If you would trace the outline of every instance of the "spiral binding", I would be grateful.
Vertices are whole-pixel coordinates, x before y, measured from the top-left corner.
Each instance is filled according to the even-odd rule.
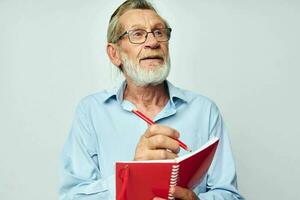
[[[172,168],[171,176],[170,181],[170,188],[176,186],[177,184],[178,177],[179,171],[179,165],[177,164],[175,165],[173,165]],[[169,193],[168,196],[168,200],[173,200],[175,199],[171,193]]]

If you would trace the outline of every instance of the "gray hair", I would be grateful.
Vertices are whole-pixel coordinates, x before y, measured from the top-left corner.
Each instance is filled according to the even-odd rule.
[[[146,0],[127,0],[116,9],[112,15],[110,19],[108,28],[107,33],[107,42],[110,43],[116,43],[118,39],[119,34],[121,34],[122,28],[122,27],[119,23],[119,19],[121,16],[122,15],[129,10],[134,9],[138,9],[151,10],[158,14],[156,10],[151,3]],[[165,24],[165,26],[169,28],[170,27],[168,23],[162,17],[162,19]]]

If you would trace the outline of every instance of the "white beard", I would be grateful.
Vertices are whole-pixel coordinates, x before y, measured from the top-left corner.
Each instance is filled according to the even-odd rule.
[[[166,62],[162,65],[154,69],[148,69],[144,68],[139,65],[134,63],[133,61],[129,59],[125,53],[121,52],[120,51],[121,57],[122,62],[123,60],[123,67],[124,73],[126,73],[136,86],[144,87],[145,86],[150,86],[148,85],[154,86],[160,84],[164,81],[165,81],[170,71],[170,59],[168,58]]]

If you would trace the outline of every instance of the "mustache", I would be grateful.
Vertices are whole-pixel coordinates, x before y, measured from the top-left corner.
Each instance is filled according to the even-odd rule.
[[[140,60],[149,59],[160,59],[164,60],[165,56],[163,53],[159,52],[155,53],[147,53],[140,56],[139,57]]]

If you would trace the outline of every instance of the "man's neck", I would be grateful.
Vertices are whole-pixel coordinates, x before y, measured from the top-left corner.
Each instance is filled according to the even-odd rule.
[[[154,86],[149,86],[141,87],[137,86],[130,81],[127,81],[127,85],[125,90],[124,92],[124,96],[123,98],[131,102],[136,106],[138,110],[149,116],[150,118],[154,118],[164,107],[167,103],[169,99],[168,88],[167,90],[167,85],[164,83]]]

